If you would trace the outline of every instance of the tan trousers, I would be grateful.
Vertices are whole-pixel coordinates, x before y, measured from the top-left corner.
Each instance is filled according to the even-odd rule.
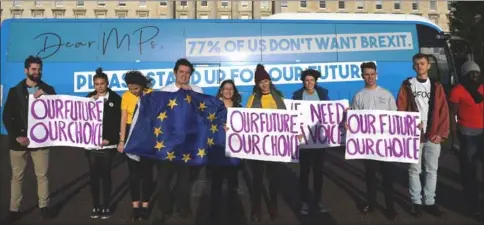
[[[10,157],[12,170],[11,189],[10,211],[19,211],[21,202],[23,197],[22,190],[23,186],[24,174],[27,164],[27,158],[30,153],[34,165],[34,169],[37,180],[38,192],[38,202],[39,208],[47,207],[49,202],[48,167],[49,169],[49,149],[41,149],[43,150],[31,151],[16,151],[10,150]]]

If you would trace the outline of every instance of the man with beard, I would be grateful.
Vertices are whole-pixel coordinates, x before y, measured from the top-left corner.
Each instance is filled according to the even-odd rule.
[[[24,67],[24,71],[27,77],[9,90],[3,113],[3,122],[8,133],[11,165],[12,171],[11,188],[10,211],[7,220],[12,221],[16,220],[20,218],[20,204],[23,197],[22,190],[24,175],[27,163],[27,156],[30,155],[32,159],[33,165],[37,179],[38,195],[38,204],[41,211],[42,218],[47,219],[50,217],[48,208],[49,200],[48,170],[49,164],[49,149],[43,148],[28,148],[29,140],[27,137],[28,121],[28,108],[29,94],[37,98],[44,94],[52,95],[56,94],[54,88],[45,83],[41,80],[42,74],[42,60],[38,57],[30,56],[25,60]]]

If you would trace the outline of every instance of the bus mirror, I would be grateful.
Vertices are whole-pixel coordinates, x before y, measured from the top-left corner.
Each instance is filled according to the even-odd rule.
[[[436,39],[439,40],[447,40],[451,39],[451,34],[449,33],[440,33],[436,35]]]

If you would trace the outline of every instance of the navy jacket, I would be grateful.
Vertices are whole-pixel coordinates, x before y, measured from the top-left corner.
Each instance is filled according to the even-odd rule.
[[[15,86],[9,89],[9,90],[3,113],[3,121],[6,129],[8,133],[9,145],[10,150],[24,151],[29,150],[36,150],[36,148],[28,148],[20,145],[16,140],[17,137],[27,137],[28,119],[28,108],[29,94],[27,88],[26,79],[24,79]],[[41,80],[38,84],[39,89],[43,90],[45,94],[50,95],[55,95],[56,93],[54,88]]]
[[[102,138],[109,141],[109,145],[117,145],[119,142],[120,123],[121,119],[121,96],[115,92],[108,88],[109,95],[108,100],[104,103],[103,122],[103,131]],[[91,97],[96,95],[96,91],[94,91],[90,93],[85,97]]]
[[[315,89],[318,95],[320,100],[329,100],[328,91],[328,90],[318,85],[315,85]],[[303,87],[293,93],[293,95],[292,99],[295,100],[302,100],[303,96],[303,95],[305,88]]]

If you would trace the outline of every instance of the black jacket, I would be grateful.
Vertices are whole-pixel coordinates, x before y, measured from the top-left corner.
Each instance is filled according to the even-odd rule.
[[[24,79],[15,86],[9,89],[9,91],[5,105],[3,115],[3,120],[6,129],[8,133],[9,145],[9,150],[17,150],[21,151],[30,150],[36,150],[34,149],[21,146],[16,140],[17,137],[27,137],[28,121],[28,107],[29,95],[26,83],[26,79]],[[56,95],[55,89],[51,86],[41,81],[38,84],[38,88],[43,90],[45,94],[50,95]]]
[[[318,95],[320,100],[329,100],[328,91],[328,90],[324,88],[317,85],[315,85],[315,89]],[[295,100],[302,100],[303,97],[304,87],[303,87],[293,93],[293,95],[292,99]]]
[[[108,88],[109,95],[108,100],[104,102],[103,119],[103,128],[102,126],[103,132],[103,140],[105,139],[109,141],[109,145],[117,145],[119,142],[120,123],[121,119],[121,97],[115,92]],[[87,97],[91,97],[97,94],[95,90],[87,95]]]

